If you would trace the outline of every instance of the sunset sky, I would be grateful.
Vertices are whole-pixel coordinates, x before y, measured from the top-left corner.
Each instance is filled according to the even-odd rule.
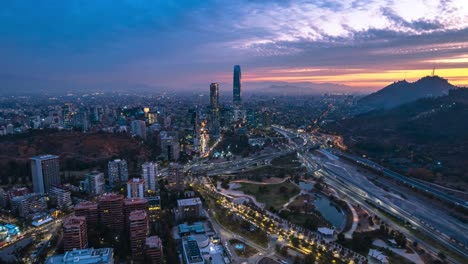
[[[135,84],[180,89],[188,87],[207,87],[210,82],[232,83],[232,67],[236,64],[242,65],[244,82],[326,82],[349,85],[359,89],[375,90],[400,79],[415,80],[431,73],[433,66],[437,74],[446,78],[454,84],[468,86],[468,5],[466,0],[395,0],[289,1],[285,0],[185,1],[100,0],[96,1],[18,1],[0,2],[0,82],[14,86],[14,82],[4,81],[13,78],[33,79],[38,82],[56,80],[83,85],[120,84],[131,86]]]

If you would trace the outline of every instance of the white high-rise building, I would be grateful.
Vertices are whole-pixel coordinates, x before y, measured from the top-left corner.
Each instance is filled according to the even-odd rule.
[[[105,192],[104,186],[105,184],[104,174],[100,172],[96,171],[90,171],[92,172],[88,172],[85,176],[84,184],[85,188],[84,189],[89,193],[97,195],[102,194]]]
[[[158,174],[158,164],[153,162],[147,162],[143,164],[142,165],[142,178],[144,179],[145,183],[145,191],[149,190],[153,192],[156,192],[158,185],[156,181],[157,180],[156,178]]]
[[[127,198],[144,198],[144,187],[145,183],[144,179],[138,178],[131,178],[127,183]]]
[[[111,161],[109,161],[108,166],[109,185],[113,185],[117,182],[121,182],[122,183],[127,181],[128,179],[128,170],[127,163],[125,160],[118,159]]]

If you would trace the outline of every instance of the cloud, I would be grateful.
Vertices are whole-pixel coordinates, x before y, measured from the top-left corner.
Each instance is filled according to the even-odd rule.
[[[425,68],[428,62],[451,58],[467,54],[468,32],[468,7],[463,0],[441,1],[412,0],[408,1],[374,0],[312,1],[249,0],[229,1],[214,0],[200,1],[77,1],[10,1],[0,4],[0,40],[2,44],[0,48],[0,73],[36,76],[52,79],[60,78],[71,81],[83,80],[99,82],[114,81],[134,81],[140,83],[179,86],[215,81],[231,81],[232,64],[240,64],[252,74],[267,74],[267,69],[321,68],[341,74],[342,69],[383,70]],[[464,66],[461,61],[452,60],[450,67]]]
[[[417,20],[409,22],[400,16],[393,10],[390,8],[386,7],[381,9],[383,15],[396,25],[396,26],[401,27],[412,30],[416,33],[433,30],[441,29],[444,27],[441,22],[435,21],[431,21],[421,18]]]

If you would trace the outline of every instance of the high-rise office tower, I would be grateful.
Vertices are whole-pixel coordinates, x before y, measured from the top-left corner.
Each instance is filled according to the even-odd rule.
[[[176,161],[179,159],[180,153],[180,144],[178,140],[177,133],[174,133],[170,131],[162,131],[160,134],[161,154],[164,158],[165,160]]]
[[[151,112],[149,112],[148,115],[148,124],[151,124],[149,125],[156,123],[158,123],[158,116],[157,112],[153,111]]]
[[[73,112],[72,105],[71,103],[65,103],[65,104],[62,108],[62,119],[63,127],[66,129],[71,129],[72,127]]]
[[[39,193],[43,194],[48,192],[52,185],[60,185],[60,178],[59,163],[58,156],[50,155],[39,155],[31,158],[31,167],[32,173],[33,189],[35,193]]]
[[[49,197],[52,203],[57,206],[58,209],[65,210],[70,209],[72,206],[71,192],[60,186],[55,186],[54,184],[49,190]]]
[[[132,255],[135,258],[142,258],[144,253],[146,239],[149,233],[149,221],[147,212],[142,210],[136,210],[131,212],[128,219],[130,244]]]
[[[88,172],[85,176],[85,180],[81,182],[83,189],[88,193],[96,195],[102,194],[105,192],[104,188],[105,182],[104,175],[102,172],[94,171],[90,171],[92,172]]]
[[[220,121],[219,118],[219,87],[218,83],[211,83],[210,86],[210,95],[211,115],[211,134],[214,136],[218,136],[219,134]]]
[[[98,205],[100,218],[100,223],[108,228],[116,234],[120,234],[124,227],[124,214],[123,210],[124,202],[124,198],[122,195],[115,193],[108,193],[110,194],[105,194],[99,197]]]
[[[218,108],[219,106],[219,84],[217,83],[211,83],[210,86],[210,104],[212,109],[214,108]]]
[[[146,139],[147,137],[146,125],[145,121],[141,120],[133,120],[131,123],[131,132],[133,135],[141,137],[142,139]]]
[[[126,182],[128,179],[128,170],[127,163],[125,160],[117,159],[115,159],[117,160],[109,161],[108,165],[108,169],[109,181],[110,185],[114,185],[114,183],[119,182]]]
[[[184,184],[184,174],[182,170],[183,168],[184,167],[176,163],[170,163],[169,165],[167,178],[168,182],[167,188],[171,190],[182,191],[183,191],[185,187]]]
[[[127,183],[127,198],[134,198],[138,197],[139,198],[143,198],[144,196],[144,189],[145,183],[144,179],[138,178],[131,178]]]
[[[158,173],[158,164],[153,162],[145,162],[142,166],[142,178],[144,179],[145,183],[145,191],[157,192],[158,185],[156,181],[156,177]]]
[[[87,248],[88,244],[86,218],[84,217],[76,216],[72,216],[67,218],[64,222],[63,227],[63,235],[64,251],[70,251],[74,249],[82,249]]]
[[[157,236],[152,236],[147,238],[146,237],[145,248],[145,263],[156,264],[160,264],[162,263],[163,255],[163,248],[161,239]]]
[[[239,65],[235,65],[234,67],[233,82],[233,101],[234,105],[239,106],[241,103],[241,69]]]

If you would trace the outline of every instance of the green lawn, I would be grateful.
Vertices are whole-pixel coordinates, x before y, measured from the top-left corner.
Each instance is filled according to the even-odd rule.
[[[277,209],[281,208],[284,204],[288,202],[290,198],[300,193],[300,189],[293,184],[288,182],[276,184],[263,184],[245,183],[241,183],[241,187],[236,190],[242,191],[246,194],[254,196],[259,203],[264,203],[267,209],[271,207]]]
[[[292,168],[299,167],[302,165],[298,160],[299,159],[296,154],[297,153],[292,153],[294,154],[290,154],[276,158],[275,158],[271,161],[271,165],[275,166],[280,167]]]

